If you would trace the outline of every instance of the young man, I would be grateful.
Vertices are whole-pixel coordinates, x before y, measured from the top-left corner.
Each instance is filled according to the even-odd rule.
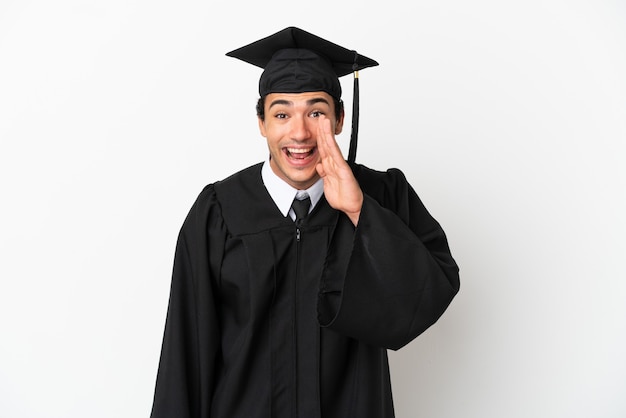
[[[177,245],[166,326],[152,412],[152,418],[292,418],[388,418],[394,416],[386,349],[399,349],[433,324],[445,310],[459,289],[458,271],[440,225],[430,216],[400,170],[376,171],[344,159],[334,137],[342,131],[344,118],[338,77],[378,63],[293,26],[228,54],[264,68],[257,111],[260,132],[268,141],[269,159],[204,188],[184,222]]]

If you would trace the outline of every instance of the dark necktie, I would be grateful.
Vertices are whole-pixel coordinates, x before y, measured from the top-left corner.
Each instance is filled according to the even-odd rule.
[[[296,215],[296,224],[299,225],[302,221],[308,214],[311,203],[310,197],[307,196],[305,199],[299,200],[297,198],[292,202],[292,207]]]

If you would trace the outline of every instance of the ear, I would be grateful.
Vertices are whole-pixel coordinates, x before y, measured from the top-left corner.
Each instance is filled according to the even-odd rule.
[[[345,113],[342,109],[339,119],[336,121],[335,128],[335,135],[337,135],[341,133],[342,132],[344,120]]]
[[[264,137],[266,137],[265,123],[261,118],[257,117],[260,134]]]

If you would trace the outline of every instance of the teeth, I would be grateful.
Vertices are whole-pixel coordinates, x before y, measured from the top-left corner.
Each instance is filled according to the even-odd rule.
[[[311,148],[304,149],[292,148],[287,148],[288,152],[292,153],[293,154],[302,154],[309,153],[311,150]]]

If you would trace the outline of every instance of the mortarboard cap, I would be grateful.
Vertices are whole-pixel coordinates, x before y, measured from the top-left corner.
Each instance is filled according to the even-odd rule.
[[[272,35],[227,53],[227,56],[234,57],[264,69],[259,82],[259,94],[263,97],[270,93],[298,93],[316,91],[324,91],[337,99],[341,99],[341,86],[338,78],[354,72],[353,111],[352,129],[348,161],[355,162],[358,128],[358,103],[359,99],[358,78],[358,70],[378,65],[376,61],[358,54],[356,51],[347,49],[296,27],[289,27]]]

